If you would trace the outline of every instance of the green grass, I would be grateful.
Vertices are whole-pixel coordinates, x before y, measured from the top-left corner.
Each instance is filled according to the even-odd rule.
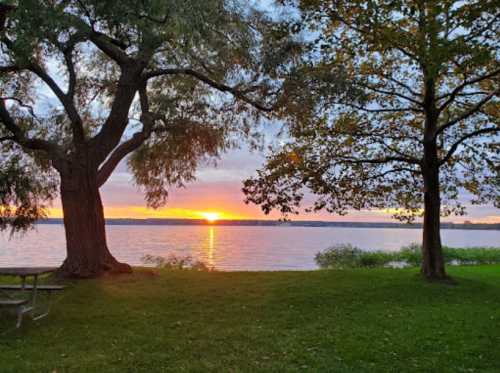
[[[8,332],[0,337],[0,372],[185,372],[300,372],[500,372],[500,265],[448,268],[457,282],[456,286],[424,282],[414,269],[361,269],[337,271],[236,273],[183,271],[171,272],[162,271],[156,277],[141,269],[130,276],[81,281],[72,285],[57,300],[49,317],[36,322],[27,322],[21,330]],[[0,328],[12,327],[14,320],[1,315]]]

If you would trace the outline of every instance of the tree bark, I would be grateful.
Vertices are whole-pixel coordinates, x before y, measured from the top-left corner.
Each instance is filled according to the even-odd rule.
[[[434,141],[424,144],[424,164],[423,168],[424,190],[424,206],[423,237],[422,250],[423,258],[421,270],[423,275],[430,280],[442,280],[447,278],[443,256],[440,232],[440,199],[439,176],[439,169],[436,143]]]
[[[97,182],[97,172],[90,167],[78,168],[74,167],[61,174],[61,193],[67,248],[67,257],[58,272],[61,277],[68,277],[87,278],[100,276],[105,273],[128,273],[132,271],[129,265],[117,261],[108,250],[105,231],[105,222],[102,203]]]

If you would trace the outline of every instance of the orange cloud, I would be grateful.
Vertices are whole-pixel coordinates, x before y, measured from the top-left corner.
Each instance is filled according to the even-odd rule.
[[[137,219],[158,218],[198,219],[206,219],[208,215],[217,216],[217,219],[228,219],[232,220],[241,219],[247,219],[248,216],[228,211],[206,208],[208,209],[199,210],[183,208],[167,208],[153,209],[145,207],[135,206],[125,206],[121,207],[104,207],[104,213],[106,218],[133,218]],[[50,218],[61,218],[63,215],[61,208],[48,208],[48,214]]]

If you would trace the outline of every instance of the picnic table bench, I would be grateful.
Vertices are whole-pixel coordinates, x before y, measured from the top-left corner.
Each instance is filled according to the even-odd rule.
[[[0,298],[0,307],[10,307],[16,309],[17,317],[16,328],[21,327],[23,315],[30,312],[33,320],[37,320],[48,315],[50,310],[50,297],[53,292],[61,291],[66,287],[59,285],[38,285],[38,276],[54,272],[57,268],[49,267],[10,267],[8,268],[0,268],[0,276],[16,276],[21,278],[22,282],[18,285],[9,284],[7,285],[0,285],[0,291],[7,294],[6,298]],[[45,312],[35,316],[36,305],[38,292],[44,292],[48,293],[49,302]],[[13,298],[8,292],[21,292],[30,291],[30,299],[25,299]],[[26,278],[33,277],[33,284],[26,284]]]
[[[16,327],[18,328],[21,326],[23,313],[26,312],[26,308],[24,306],[28,303],[28,299],[0,299],[0,307],[15,307],[16,309],[17,316],[17,320]]]
[[[0,285],[0,290],[33,290],[34,286],[29,284],[24,286],[22,285]],[[58,291],[62,290],[66,287],[65,286],[59,285],[38,285],[37,287],[37,291],[47,291],[49,292],[54,291]]]

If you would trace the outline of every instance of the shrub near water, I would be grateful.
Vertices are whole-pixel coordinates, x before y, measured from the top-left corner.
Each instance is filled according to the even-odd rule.
[[[360,249],[349,244],[340,244],[342,245],[337,245],[315,255],[315,260],[321,268],[349,268],[356,267],[360,266],[360,258],[362,254]]]
[[[181,271],[185,270],[198,271],[214,271],[215,269],[209,266],[203,261],[193,259],[193,257],[189,256],[180,257],[172,254],[167,257],[150,255],[144,255],[141,259],[142,262],[147,265],[152,265],[157,268],[172,271]]]
[[[379,267],[390,266],[397,263],[407,266],[418,267],[422,260],[421,245],[414,243],[403,247],[398,251],[393,252],[383,251],[364,251],[350,244],[338,244],[316,254],[315,260],[320,268],[329,269],[358,268],[361,267]],[[485,247],[457,248],[452,248],[444,246],[443,251],[444,257],[446,264],[453,265],[495,264],[500,263],[500,248]]]
[[[338,244],[323,251],[316,254],[315,259],[316,263],[322,268],[333,268],[338,269],[364,267],[375,267],[382,266],[391,261],[394,260],[391,253],[380,251],[375,251],[369,252],[361,250],[361,249],[350,244]]]

